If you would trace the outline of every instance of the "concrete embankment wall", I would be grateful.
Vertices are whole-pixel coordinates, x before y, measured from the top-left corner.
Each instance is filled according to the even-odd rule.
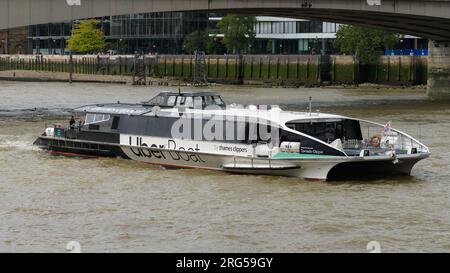
[[[357,62],[353,56],[332,56],[331,59],[331,81],[337,83],[349,83],[353,82],[360,83],[373,83],[392,84],[421,85],[426,84],[428,76],[427,73],[428,58],[424,56],[380,56],[378,64],[361,64]]]
[[[330,84],[357,83],[363,82],[401,85],[427,84],[427,57],[401,56],[381,56],[377,64],[369,65],[364,65],[355,60],[354,56],[283,55],[247,55],[240,58],[235,55],[209,55],[204,58],[203,66],[209,82],[234,83],[239,81],[241,75],[245,83],[267,83],[279,85],[317,85],[325,82]],[[0,71],[22,70],[69,73],[71,70],[76,74],[132,76],[136,71],[134,56],[73,56],[72,65],[68,56],[0,55]],[[145,69],[147,76],[155,78],[166,78],[191,82],[194,76],[196,68],[195,56],[190,55],[152,55],[145,58]]]

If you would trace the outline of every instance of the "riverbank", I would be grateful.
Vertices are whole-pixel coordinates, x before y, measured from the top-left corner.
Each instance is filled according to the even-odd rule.
[[[380,56],[378,62],[371,64],[362,64],[353,56],[333,55],[329,56],[309,55],[209,55],[198,58],[192,55],[148,55],[142,56],[76,55],[72,56],[40,55],[0,55],[0,71],[34,71],[56,73],[67,73],[71,71],[75,74],[124,76],[129,78],[136,74],[139,79],[143,75],[160,80],[172,79],[181,82],[204,81],[229,84],[243,83],[248,84],[264,84],[268,86],[318,86],[365,83],[414,86],[428,83],[427,57],[403,56]]]
[[[0,81],[40,82],[69,82],[69,74],[65,72],[50,72],[38,71],[18,70],[16,71],[0,71]],[[377,92],[412,92],[425,94],[426,90],[426,86],[422,85],[410,86],[404,86],[368,83],[362,84],[346,84],[322,86],[320,88],[331,89],[338,89],[359,90],[366,93]],[[133,82],[131,76],[113,75],[73,74],[72,81],[76,83],[94,83],[117,84],[124,84],[131,85]],[[191,83],[175,79],[165,78],[147,78],[148,85],[163,86],[191,86]],[[256,87],[273,88],[280,88],[293,87],[289,86],[276,85],[269,83],[254,81],[247,81],[245,85]],[[229,84],[220,84],[212,83],[213,86],[217,85],[232,86]]]
[[[0,71],[0,81],[8,81],[43,82],[69,82],[70,74],[63,72],[54,72],[36,71],[19,70],[15,71]],[[128,76],[110,75],[100,75],[78,74],[72,74],[72,82],[81,82],[104,83],[109,83],[124,84],[131,83],[132,79]]]

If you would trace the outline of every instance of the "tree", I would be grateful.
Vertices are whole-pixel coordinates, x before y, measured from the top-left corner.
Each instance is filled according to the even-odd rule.
[[[220,31],[224,36],[222,42],[229,51],[233,51],[239,54],[244,50],[248,48],[251,42],[256,36],[254,28],[256,23],[256,17],[252,16],[245,16],[230,14],[223,17],[221,21],[218,24]]]
[[[187,35],[183,43],[183,48],[186,53],[193,54],[197,50],[205,51],[208,54],[219,54],[225,51],[223,44],[220,41],[216,34],[210,35],[211,30],[205,29],[207,30],[193,32]]]
[[[83,53],[92,53],[101,50],[105,48],[105,38],[103,32],[97,28],[99,21],[92,19],[82,21],[74,26],[74,28],[72,32],[72,36],[68,39],[67,45],[70,50],[74,52]]]
[[[362,63],[374,63],[377,61],[383,47],[388,48],[394,46],[399,40],[399,35],[381,30],[370,29],[361,27],[344,25],[340,27],[336,34],[336,39],[334,42],[334,47],[338,49],[343,53],[348,54],[355,54]]]
[[[204,31],[195,31],[187,35],[183,43],[183,47],[186,52],[192,54],[197,50],[206,51],[207,49],[209,40],[210,40],[208,31],[206,30],[202,30]]]
[[[207,54],[222,54],[226,52],[226,49],[219,38],[215,35],[211,37],[209,37],[206,50]]]

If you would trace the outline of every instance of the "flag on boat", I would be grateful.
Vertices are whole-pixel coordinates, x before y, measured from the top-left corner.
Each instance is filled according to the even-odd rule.
[[[390,134],[392,129],[391,122],[390,120],[386,125],[384,125],[383,129],[383,133],[386,134]]]

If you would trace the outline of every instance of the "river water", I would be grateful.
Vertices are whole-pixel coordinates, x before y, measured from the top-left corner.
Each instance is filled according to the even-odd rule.
[[[427,102],[422,91],[306,89],[282,89],[243,87],[211,87],[213,91],[221,92],[228,102],[263,104],[278,104],[284,109],[305,110],[309,96],[313,97],[314,107],[322,111],[348,115],[385,123],[392,120],[393,126],[414,135],[431,148],[432,157],[416,166],[411,177],[397,177],[368,181],[308,182],[293,178],[225,174],[221,172],[197,170],[165,170],[135,162],[117,159],[86,159],[52,156],[33,147],[32,142],[44,130],[45,124],[64,119],[67,109],[85,104],[105,102],[139,102],[150,98],[159,91],[157,87],[134,87],[122,85],[0,82],[0,252],[65,252],[68,241],[79,241],[82,252],[349,252],[367,252],[366,247],[370,241],[380,242],[382,252],[450,252],[450,138],[450,103]]]

